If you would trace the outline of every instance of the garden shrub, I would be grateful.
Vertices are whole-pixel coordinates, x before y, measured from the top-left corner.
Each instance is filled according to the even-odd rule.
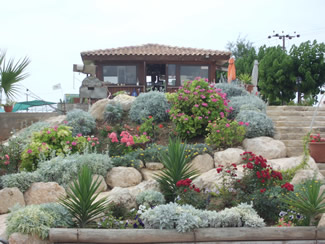
[[[274,126],[272,121],[266,114],[259,112],[248,110],[243,110],[237,115],[236,120],[238,121],[242,121],[249,124],[246,129],[246,133],[245,137],[248,138],[252,138],[256,137],[265,136],[273,137],[274,135]]]
[[[26,149],[22,152],[21,157],[22,162],[20,168],[23,170],[31,171],[36,170],[39,161],[49,159],[54,156],[72,154],[78,152],[83,152],[86,148],[90,147],[97,145],[93,143],[93,138],[86,138],[80,135],[80,134],[75,137],[72,136],[71,127],[62,125],[51,128],[45,128],[39,132],[35,132],[32,137],[31,143],[27,145]]]
[[[67,210],[63,207],[55,203],[50,204],[34,205],[30,205],[26,207],[15,210],[8,215],[6,225],[7,223],[6,233],[7,231],[8,236],[16,232],[24,234],[36,235],[42,239],[46,239],[48,237],[50,228],[61,227],[69,227],[71,224],[72,217]]]
[[[0,175],[14,173],[18,172],[19,167],[21,160],[21,154],[24,149],[23,148],[24,145],[20,142],[18,138],[10,138],[6,144],[0,144]]]
[[[59,156],[47,161],[40,162],[39,167],[36,171],[32,172],[23,172],[15,174],[6,175],[1,177],[1,182],[4,187],[17,187],[23,192],[27,190],[33,182],[56,182],[66,188],[71,181],[77,176],[79,170],[83,165],[87,165],[95,175],[96,173],[105,177],[108,171],[113,167],[109,156],[102,154],[86,153],[84,154],[79,154],[69,155],[65,157]]]
[[[197,228],[204,228],[211,227],[209,228],[228,227],[261,227],[265,226],[263,219],[259,217],[255,210],[249,205],[243,203],[235,207],[218,212],[203,210],[199,210],[190,205],[185,205],[181,206],[176,203],[170,203],[165,205],[160,205],[152,209],[147,210],[141,214],[141,218],[145,225],[145,229],[175,229],[179,232],[187,232]]]
[[[112,124],[120,121],[122,117],[123,113],[123,111],[122,106],[118,103],[116,104],[107,104],[104,113],[104,120],[109,123]]]
[[[72,134],[73,136],[77,136],[79,134],[86,135],[90,135],[95,128],[96,128],[96,124],[95,119],[89,112],[86,112],[80,109],[75,109],[67,113],[67,118],[66,116],[67,124],[68,126],[72,127]]]
[[[250,94],[242,87],[241,87],[238,85],[230,83],[218,83],[213,87],[220,89],[221,89],[222,92],[227,94],[227,98],[231,100],[232,97],[239,96],[246,96]]]
[[[231,106],[233,110],[228,114],[228,118],[231,119],[235,119],[238,114],[240,111],[242,106],[247,105],[253,106],[260,110],[261,112],[266,113],[266,105],[264,101],[260,98],[257,96],[253,95],[250,95],[246,96],[238,96],[232,97],[229,103],[229,106]]]
[[[131,107],[129,114],[130,119],[135,122],[139,123],[139,124],[143,122],[143,119],[148,118],[148,116],[153,116],[156,122],[168,121],[168,113],[166,112],[170,107],[164,93],[156,91],[149,91],[151,92],[144,93],[140,93],[140,95],[136,98]]]
[[[50,123],[44,121],[40,121],[35,123],[34,123],[28,127],[18,132],[18,133],[14,135],[21,144],[24,149],[30,142],[34,133],[35,132],[39,132],[45,128],[46,128],[50,127]]]
[[[162,193],[152,190],[147,190],[140,193],[136,196],[136,201],[138,205],[144,205],[148,208],[152,208],[154,207],[165,203],[165,199]]]
[[[209,123],[206,129],[208,133],[205,140],[207,144],[217,148],[217,149],[221,149],[221,148],[225,149],[227,148],[236,146],[241,144],[245,137],[246,127],[244,122],[240,121],[241,122],[227,120],[226,118],[222,118],[212,122],[213,123]]]
[[[205,129],[209,122],[227,115],[230,110],[227,106],[229,101],[226,98],[226,94],[219,92],[222,90],[214,88],[214,86],[203,80],[195,80],[191,81],[185,82],[184,86],[179,89],[175,95],[169,97],[172,106],[169,112],[172,120],[176,126],[176,131],[180,136],[184,138],[188,137],[189,138],[200,135],[206,134]]]

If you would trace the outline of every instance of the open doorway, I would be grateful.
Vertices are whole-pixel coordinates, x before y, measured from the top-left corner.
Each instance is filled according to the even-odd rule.
[[[149,88],[153,90],[164,91],[166,90],[166,64],[147,64],[146,67],[146,82],[147,88]]]

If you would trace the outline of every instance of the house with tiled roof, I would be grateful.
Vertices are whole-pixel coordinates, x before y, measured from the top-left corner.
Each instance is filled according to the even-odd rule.
[[[215,82],[215,76],[216,70],[220,70],[225,63],[229,60],[231,52],[206,49],[188,48],[154,44],[146,44],[144,45],[115,48],[82,52],[81,57],[85,66],[89,66],[96,67],[94,72],[96,76],[107,88],[110,93],[122,90],[142,92],[150,88],[167,91],[174,91],[187,80],[191,80],[200,77],[207,79],[211,82]]]

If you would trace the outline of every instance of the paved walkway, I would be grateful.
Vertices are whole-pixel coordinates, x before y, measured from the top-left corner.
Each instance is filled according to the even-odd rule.
[[[4,239],[6,239],[5,236],[5,231],[6,227],[5,223],[6,217],[9,215],[7,214],[2,214],[4,215],[0,215],[0,237]]]

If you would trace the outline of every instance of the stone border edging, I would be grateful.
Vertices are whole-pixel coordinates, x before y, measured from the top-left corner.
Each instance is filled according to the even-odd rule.
[[[197,229],[191,232],[183,233],[179,233],[175,230],[140,229],[129,229],[125,230],[117,229],[72,229],[54,228],[50,229],[49,238],[51,242],[56,243],[76,242],[81,243],[149,243],[172,243],[195,242],[224,241],[271,241],[294,240],[316,240],[320,239],[325,240],[325,228],[307,227],[265,227],[261,228],[234,227],[230,228],[205,228]]]

